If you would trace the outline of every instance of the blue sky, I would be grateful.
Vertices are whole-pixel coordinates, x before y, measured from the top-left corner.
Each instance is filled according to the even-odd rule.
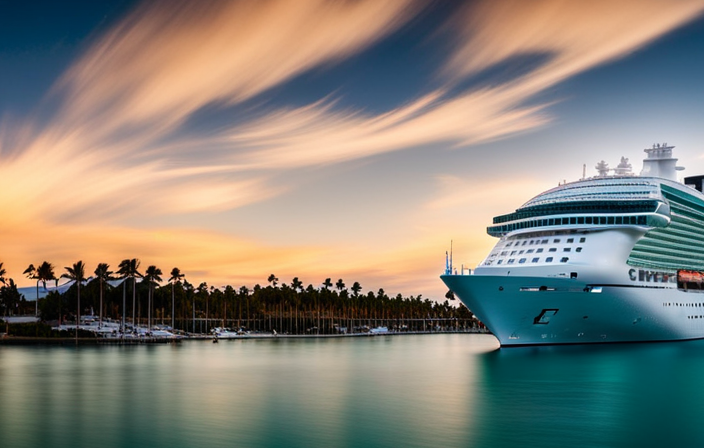
[[[193,281],[236,285],[263,283],[271,272],[286,282],[295,275],[316,286],[328,277],[361,282],[363,288],[442,298],[445,290],[438,278],[450,240],[454,240],[456,264],[474,267],[495,243],[484,231],[494,215],[510,212],[533,196],[563,180],[576,180],[603,158],[613,166],[625,155],[639,171],[644,148],[664,140],[673,145],[687,176],[704,173],[703,134],[704,2],[694,1],[554,2],[397,2],[308,0],[297,2],[64,2],[0,3],[0,185],[5,193],[5,218],[0,226],[0,261],[18,282],[26,265],[47,260],[59,268],[81,259],[90,266],[135,257],[166,270],[177,265]]]

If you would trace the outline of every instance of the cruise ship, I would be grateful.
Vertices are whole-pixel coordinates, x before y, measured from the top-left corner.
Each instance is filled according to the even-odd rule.
[[[640,176],[633,174],[628,159],[622,158],[620,164],[612,171],[604,161],[597,164],[598,176],[560,185],[531,199],[514,212],[495,217],[486,232],[499,240],[485,259],[470,273],[454,271],[450,260],[441,279],[498,339],[502,347],[510,346],[690,340],[704,338],[704,195],[702,191],[703,176],[686,177],[683,184],[677,181],[677,159],[673,157],[673,146],[657,144],[647,150]]]

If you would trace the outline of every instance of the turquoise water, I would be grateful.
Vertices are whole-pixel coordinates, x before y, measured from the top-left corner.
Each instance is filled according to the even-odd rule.
[[[78,347],[0,347],[0,446],[5,447],[259,447],[376,446],[557,447],[704,446],[704,341],[657,344],[496,349],[496,339],[487,335],[446,334],[337,339],[293,339],[230,341],[186,341],[179,345]]]

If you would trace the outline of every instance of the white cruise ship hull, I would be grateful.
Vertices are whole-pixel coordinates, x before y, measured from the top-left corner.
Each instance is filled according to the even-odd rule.
[[[508,276],[504,277],[477,275],[443,275],[442,279],[492,332],[503,346],[524,346],[528,345],[668,341],[704,338],[704,294],[686,293],[670,287],[620,285],[600,286],[573,279]]]

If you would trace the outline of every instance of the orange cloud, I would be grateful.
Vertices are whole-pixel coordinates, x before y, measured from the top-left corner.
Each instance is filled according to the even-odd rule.
[[[539,54],[549,54],[548,61],[531,73],[513,83],[516,90],[524,95],[534,94],[569,77],[599,65],[627,55],[666,33],[700,16],[704,10],[704,3],[700,0],[686,0],[674,2],[664,2],[660,0],[646,0],[570,2],[555,0],[544,0],[517,1],[485,1],[468,6],[448,25],[458,34],[456,50],[443,69],[444,76],[453,80],[458,80],[516,56]]]

